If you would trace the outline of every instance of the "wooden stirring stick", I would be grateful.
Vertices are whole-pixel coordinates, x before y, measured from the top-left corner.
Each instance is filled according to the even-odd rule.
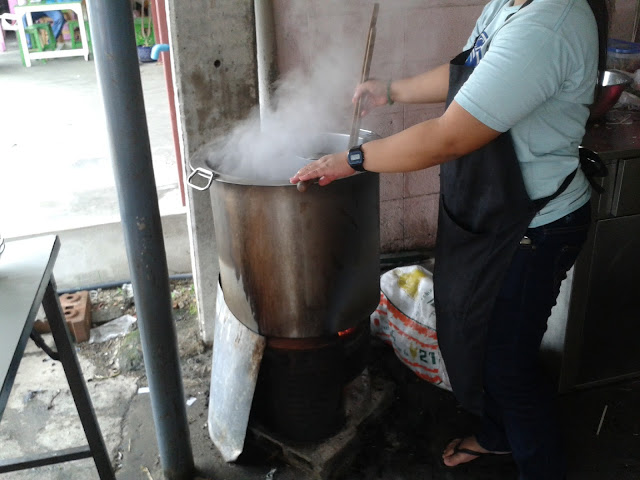
[[[379,3],[375,3],[374,6],[366,43],[365,54],[361,74],[360,83],[364,83],[368,79],[369,75],[376,33],[376,26],[379,7]],[[359,139],[359,135],[361,115],[361,106],[362,96],[357,101],[354,109],[351,129],[348,146],[349,149],[357,145]],[[308,180],[306,181],[301,181],[297,183],[297,188],[299,192],[305,192],[313,181]]]
[[[379,7],[379,3],[375,3],[374,6],[368,34],[360,82],[363,83],[368,80],[376,33],[376,26]],[[348,147],[351,148],[356,146],[359,139],[359,135],[361,115],[361,106],[362,96],[358,98],[358,99],[354,108],[351,130]]]

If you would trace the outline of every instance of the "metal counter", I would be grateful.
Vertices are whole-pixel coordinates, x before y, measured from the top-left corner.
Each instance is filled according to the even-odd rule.
[[[599,153],[610,173],[600,181],[605,190],[601,195],[593,191],[592,201],[593,219],[590,234],[574,268],[562,286],[557,306],[552,313],[543,345],[544,357],[558,376],[559,388],[561,392],[640,375],[640,239],[640,112],[613,111],[606,118],[606,122],[590,125],[582,145]]]

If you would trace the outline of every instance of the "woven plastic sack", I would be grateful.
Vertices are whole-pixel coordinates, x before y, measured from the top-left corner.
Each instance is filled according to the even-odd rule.
[[[406,266],[393,269],[381,275],[381,287],[380,304],[371,317],[371,332],[393,348],[397,357],[418,376],[432,384],[447,390],[452,390],[438,345],[436,329],[432,273],[420,266]]]

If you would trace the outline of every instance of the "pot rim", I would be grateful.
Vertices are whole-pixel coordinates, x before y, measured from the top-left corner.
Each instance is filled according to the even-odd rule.
[[[199,155],[200,152],[196,152],[188,162],[192,171],[187,180],[188,185],[197,190],[207,190],[214,181],[225,183],[250,186],[281,187],[296,187],[296,185],[292,184],[286,179],[281,178],[271,179],[238,176],[231,173],[224,172],[210,166],[206,155]],[[360,133],[358,143],[360,144],[381,138],[380,136],[368,130],[360,129]],[[292,174],[295,167],[299,168],[317,158],[295,155],[296,162],[292,164]],[[326,135],[343,137],[348,141],[349,135],[347,134],[332,132],[320,132],[319,136]],[[201,185],[194,180],[199,177],[203,178],[207,185]]]

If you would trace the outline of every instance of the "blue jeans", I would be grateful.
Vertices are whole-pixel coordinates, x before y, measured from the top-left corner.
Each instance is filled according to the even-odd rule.
[[[53,21],[52,28],[52,32],[54,40],[58,38],[63,28],[65,21],[66,21],[62,12],[58,10],[52,10],[54,11],[38,12],[32,12],[31,17],[34,23],[39,19],[45,17],[49,17]],[[26,27],[27,25],[26,18],[23,18],[23,22]],[[28,44],[29,48],[32,48],[28,36]]]
[[[547,320],[558,296],[560,284],[573,264],[586,238],[590,222],[590,203],[550,224],[528,230],[510,266],[500,291],[489,327],[484,373],[485,404],[482,422],[476,438],[481,446],[492,451],[512,451],[514,460],[518,466],[521,480],[562,480],[567,475],[560,430],[555,411],[556,388],[546,374],[540,362],[539,351],[541,341],[547,327]]]

